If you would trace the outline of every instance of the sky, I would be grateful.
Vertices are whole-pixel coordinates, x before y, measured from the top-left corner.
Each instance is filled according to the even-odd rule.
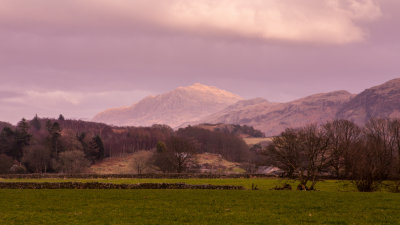
[[[30,119],[37,113],[40,117],[56,117],[61,114],[68,118],[89,120],[97,113],[108,108],[130,105],[149,95],[154,95],[195,83],[201,83],[227,90],[246,98],[262,97],[271,101],[285,102],[317,93],[338,90],[347,90],[353,93],[358,93],[367,88],[400,76],[400,0],[189,0],[17,0],[0,0],[0,121],[15,123],[23,117]]]

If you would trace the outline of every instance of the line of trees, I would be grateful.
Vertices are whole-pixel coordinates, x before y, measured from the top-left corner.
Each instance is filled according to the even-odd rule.
[[[227,132],[219,130],[210,131],[210,130],[190,126],[188,127],[179,129],[174,135],[170,137],[164,142],[159,142],[157,145],[157,149],[150,161],[150,163],[158,168],[163,172],[167,173],[168,172],[178,173],[187,172],[196,172],[187,170],[193,165],[192,159],[194,154],[209,153],[220,154],[226,159],[237,162],[246,162],[256,154],[249,151],[249,148],[243,139],[231,132]]]
[[[58,120],[43,120],[36,116],[30,121],[22,119],[15,128],[9,126],[5,126],[0,133],[0,165],[1,163],[0,173],[23,173],[30,172],[41,173],[52,172],[75,173],[80,172],[97,160],[101,160],[104,156],[104,146],[101,138],[97,135],[87,135],[84,133],[76,133],[69,130],[63,130],[60,124],[64,119],[62,115]]]
[[[36,116],[30,121],[23,119],[15,127],[10,124],[0,122],[0,173],[21,173],[32,172],[36,173],[51,172],[77,173],[83,171],[87,167],[105,157],[119,156],[141,150],[148,150],[155,149],[158,141],[164,141],[175,132],[169,127],[164,125],[155,125],[151,127],[112,127],[105,124],[74,120],[67,120],[61,114],[58,119],[54,119],[40,118]]]
[[[400,121],[389,119],[371,119],[363,128],[350,121],[344,120],[336,120],[320,126],[314,125],[309,125],[301,128],[293,129],[286,129],[280,136],[273,138],[272,144],[269,145],[265,153],[271,164],[278,167],[284,171],[286,176],[298,179],[300,182],[298,189],[303,190],[313,190],[320,175],[334,176],[341,179],[349,179],[353,180],[359,191],[373,191],[380,187],[383,180],[392,180],[395,191],[399,191],[400,183]]]
[[[16,127],[5,123],[0,124],[3,128],[0,132],[0,173],[44,173],[48,172],[77,173],[82,172],[91,165],[106,157],[121,156],[143,150],[148,151],[157,149],[151,161],[155,167],[164,172],[186,172],[191,163],[192,155],[206,152],[218,154],[229,160],[239,162],[248,161],[253,154],[243,140],[237,134],[223,130],[208,130],[196,127],[188,127],[175,131],[167,125],[154,125],[150,127],[114,127],[99,123],[71,120],[65,119],[61,114],[58,119],[47,119],[36,116],[30,121],[22,119]],[[137,168],[143,168],[142,162],[137,162]],[[246,127],[245,129],[254,130]]]

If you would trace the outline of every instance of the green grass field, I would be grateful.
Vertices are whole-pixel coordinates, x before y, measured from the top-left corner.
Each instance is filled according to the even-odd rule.
[[[259,186],[259,191],[246,190],[242,191],[200,190],[0,190],[0,224],[400,224],[400,195],[386,192],[366,193],[355,192],[350,182],[336,181],[323,181],[317,186],[320,191],[311,192],[289,191],[272,191],[268,189],[285,182],[277,179],[158,179],[103,179],[87,180],[65,179],[15,180],[3,180],[1,182],[17,181],[21,182],[90,181],[121,183],[131,183],[166,182],[170,183],[183,182],[190,184],[219,184],[242,185],[249,189],[253,183]]]

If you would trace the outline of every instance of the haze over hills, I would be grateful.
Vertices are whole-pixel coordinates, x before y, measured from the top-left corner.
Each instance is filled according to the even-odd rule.
[[[262,98],[244,100],[234,94],[211,87],[199,84],[187,87],[181,87],[168,93],[153,97],[149,97],[130,107],[105,111],[96,116],[94,120],[116,125],[124,125],[145,126],[157,123],[163,123],[175,128],[205,123],[217,124],[218,123],[248,125],[264,132],[266,136],[273,136],[278,134],[288,127],[298,127],[313,123],[321,123],[338,118],[351,120],[361,125],[365,123],[371,117],[400,117],[400,79],[395,79],[378,86],[370,88],[357,95],[352,94],[346,91],[338,91],[317,94],[285,103],[270,102]]]
[[[185,87],[180,87],[167,93],[154,96],[150,96],[129,107],[110,109],[100,113],[94,117],[93,121],[102,122],[109,124],[121,126],[150,126],[154,124],[166,124],[172,127],[176,127],[186,122],[196,121],[205,116],[221,110],[230,105],[243,99],[239,96],[224,90],[221,90],[217,88],[196,83],[191,86]]]

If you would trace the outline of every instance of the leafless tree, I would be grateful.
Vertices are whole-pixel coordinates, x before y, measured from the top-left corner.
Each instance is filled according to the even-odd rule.
[[[37,145],[32,145],[26,148],[24,152],[24,157],[23,155],[22,162],[23,162],[27,165],[30,171],[37,173],[42,173],[42,172],[46,173],[50,166],[51,160],[51,150],[45,145],[39,145],[35,144]]]
[[[189,138],[178,137],[174,137],[174,136],[167,140],[167,151],[170,152],[171,160],[173,163],[176,170],[176,172],[180,173],[186,170],[188,162],[192,159],[192,155],[195,151],[195,146],[194,141],[187,139]]]
[[[149,161],[149,159],[152,153],[147,151],[143,151],[135,153],[134,159],[132,161],[132,166],[136,173],[138,174],[142,174],[147,172],[152,169],[151,168]]]
[[[392,190],[395,192],[400,192],[400,120],[396,119],[392,120],[391,119],[390,128],[390,132],[393,138],[394,144],[394,150],[393,155],[394,153],[393,166],[391,176],[390,178],[394,181],[394,186],[393,184]]]
[[[393,168],[394,156],[395,139],[391,131],[391,123],[389,119],[371,119],[366,125],[364,129],[362,141],[361,140],[357,148],[355,148],[352,153],[352,165],[351,176],[359,191],[367,192],[376,190],[382,181],[388,178]]]
[[[166,142],[166,148],[162,151],[157,151],[154,156],[152,160],[153,164],[157,167],[164,172],[175,172],[180,173],[184,172],[187,168],[188,164],[192,158],[192,154],[195,152],[196,146],[193,140],[183,137],[175,136],[171,136]]]
[[[59,154],[59,162],[58,160],[59,166],[59,171],[63,173],[80,173],[84,171],[90,164],[90,162],[86,159],[84,154],[83,151],[78,150],[75,150],[71,151],[66,151]]]
[[[323,127],[330,140],[329,145],[330,162],[328,163],[333,170],[337,178],[340,178],[348,176],[350,167],[350,152],[354,145],[359,141],[361,133],[361,129],[354,123],[350,121],[346,120],[334,120],[336,121],[326,123]]]
[[[298,129],[288,129],[279,136],[273,139],[273,143],[269,148],[269,154],[274,158],[276,166],[296,176],[300,182],[299,189],[302,190],[314,190],[317,182],[317,177],[327,166],[329,162],[328,152],[329,142],[329,137],[323,129],[321,129],[316,125],[311,125]]]
[[[273,138],[271,145],[269,145],[265,154],[268,156],[270,162],[275,166],[276,166],[284,171],[288,177],[293,177],[295,173],[299,167],[299,163],[300,157],[301,152],[299,148],[299,134],[298,130],[288,128],[278,136]]]

